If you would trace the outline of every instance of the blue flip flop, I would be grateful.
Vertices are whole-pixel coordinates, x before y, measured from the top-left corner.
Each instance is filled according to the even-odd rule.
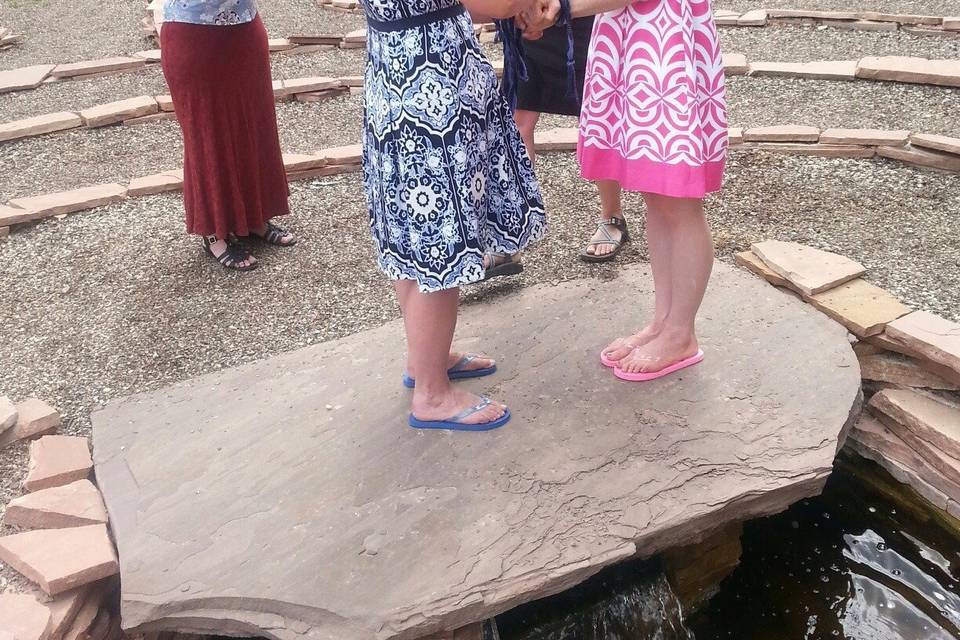
[[[459,431],[489,431],[505,425],[512,418],[509,409],[505,409],[503,415],[495,420],[482,423],[468,424],[461,421],[488,407],[493,403],[488,397],[481,397],[481,402],[464,410],[458,414],[445,420],[435,421],[420,420],[411,413],[409,417],[409,426],[420,429],[435,429]]]
[[[463,368],[474,360],[482,356],[475,354],[466,354],[448,370],[448,376],[451,380],[483,377],[491,375],[497,371],[496,364],[485,368],[469,370]],[[415,379],[404,373],[403,378],[403,382],[404,386],[411,389],[415,387]]]

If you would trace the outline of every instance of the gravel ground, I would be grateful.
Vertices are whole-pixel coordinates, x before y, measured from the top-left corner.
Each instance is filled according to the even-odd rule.
[[[895,55],[953,59],[960,56],[960,36],[946,36],[940,37],[911,35],[904,32],[880,32],[852,31],[843,29],[777,25],[764,28],[746,28],[732,27],[719,29],[722,49],[727,52],[749,53],[748,60],[803,62],[818,60],[851,60],[873,55],[881,56]]]
[[[960,121],[955,116],[960,90],[889,83],[811,81],[786,79],[732,78],[729,84],[730,121],[733,126],[753,126],[795,123],[823,126],[901,128],[960,136]],[[77,130],[3,144],[6,159],[17,169],[0,175],[0,200],[98,183],[120,181],[181,166],[181,144],[179,130],[174,120],[128,127],[116,126],[93,130]],[[284,151],[309,153],[324,147],[359,142],[362,97],[347,95],[317,103],[278,103],[278,117]],[[545,117],[542,126],[574,126],[572,118]],[[870,110],[861,108],[863,104],[875,105]],[[801,113],[795,105],[805,105]]]
[[[0,24],[23,36],[24,42],[0,54],[0,69],[9,69],[35,64],[55,64],[130,54],[153,46],[140,30],[140,21],[146,14],[143,1],[135,0],[4,0],[0,5]],[[270,36],[286,36],[294,34],[338,34],[364,27],[363,15],[323,9],[310,0],[261,0],[258,5]]]
[[[169,93],[159,65],[152,65],[145,70],[85,80],[73,80],[46,84],[37,89],[0,95],[0,121],[4,122],[64,110],[78,110],[113,101],[143,95],[155,95]],[[272,74],[275,79],[315,76],[341,76],[362,74],[366,54],[364,50],[350,50],[330,49],[306,54],[278,54],[271,56]]]
[[[4,167],[9,163],[17,169],[0,173],[0,201],[16,197],[66,190],[92,184],[119,181],[182,167],[182,141],[178,124],[173,120],[131,126],[115,126],[89,130],[81,129],[4,144]],[[282,102],[276,106],[282,147],[286,152],[311,153],[322,148],[356,143],[360,141],[361,101],[359,96],[343,95],[316,103]]]

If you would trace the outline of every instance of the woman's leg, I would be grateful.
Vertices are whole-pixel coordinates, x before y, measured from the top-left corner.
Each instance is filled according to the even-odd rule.
[[[672,300],[672,235],[669,220],[670,211],[663,215],[652,213],[651,201],[647,198],[646,234],[655,290],[655,306],[653,318],[646,326],[630,336],[618,338],[608,345],[604,352],[611,361],[618,361],[625,357],[635,348],[651,341],[662,329],[670,312]],[[660,202],[652,202],[655,208]]]
[[[598,189],[601,207],[600,220],[608,220],[614,217],[623,218],[622,210],[621,191],[619,183],[613,180],[597,180],[596,184]],[[613,251],[615,246],[607,244],[597,244],[588,248],[587,252],[597,256],[603,256]],[[616,242],[622,238],[620,230],[608,225],[605,229]],[[606,236],[598,230],[591,238],[590,242],[605,240]]]
[[[632,373],[657,371],[697,353],[699,347],[695,331],[696,316],[702,301],[712,269],[714,250],[709,228],[704,213],[702,200],[678,198],[649,194],[646,195],[648,226],[652,224],[654,229],[661,229],[666,242],[666,257],[669,268],[669,308],[659,333],[651,340],[620,360],[619,367],[623,370]],[[654,243],[663,242],[656,230],[650,240],[652,255],[664,247],[653,248]]]
[[[529,157],[532,163],[535,163],[535,129],[540,116],[540,112],[521,110],[517,110],[513,116],[520,134],[523,140]]]
[[[408,302],[412,294],[416,292],[417,288],[412,281],[399,281],[395,283],[395,289],[402,316],[406,317],[407,314]],[[487,357],[483,355],[477,354],[477,356],[463,367],[463,370],[473,370],[492,367],[495,363],[494,359]],[[464,352],[454,351],[450,351],[447,363],[447,369],[458,363],[464,356]],[[416,380],[416,368],[412,360],[408,357],[407,370],[407,374]]]
[[[396,292],[404,311],[404,321],[408,345],[408,357],[412,370],[416,371],[416,385],[411,406],[412,413],[421,420],[442,420],[447,419],[478,403],[480,399],[475,395],[456,388],[450,383],[447,373],[451,345],[457,320],[457,311],[459,300],[459,290],[455,288],[432,293],[420,293],[415,282],[404,280],[395,283]],[[489,422],[502,416],[505,412],[502,405],[495,403],[466,418],[464,422],[470,424]]]

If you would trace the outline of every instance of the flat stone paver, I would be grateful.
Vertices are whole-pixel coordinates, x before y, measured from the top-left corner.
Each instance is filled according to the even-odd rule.
[[[3,517],[5,525],[13,525],[23,528],[63,528],[103,523],[107,523],[107,514],[100,494],[96,487],[86,478],[71,483],[29,493],[14,499],[7,506]]]
[[[106,501],[123,568],[121,612],[125,628],[178,629],[201,623],[211,632],[322,640],[415,638],[478,621],[522,603],[564,590],[612,563],[682,544],[723,523],[774,512],[821,490],[860,391],[858,368],[844,329],[809,306],[738,269],[718,264],[701,316],[705,362],[676,376],[645,385],[619,382],[597,360],[602,345],[650,314],[652,282],[647,268],[625,268],[610,282],[591,280],[531,288],[463,309],[457,345],[494,354],[500,367],[498,375],[464,384],[509,403],[515,417],[506,427],[491,433],[420,432],[405,426],[409,394],[400,383],[403,343],[400,322],[113,403],[93,415],[95,472]],[[629,295],[636,313],[624,316],[609,300]]]
[[[118,570],[117,558],[105,525],[92,525],[81,527],[58,529],[33,530],[0,538],[0,559],[37,584],[46,594],[54,596],[116,574]]]
[[[842,324],[860,338],[881,333],[887,324],[913,311],[887,291],[861,278],[857,278],[829,290],[810,297],[808,302],[824,313]]]
[[[885,332],[888,338],[920,354],[934,362],[960,374],[960,325],[926,311],[916,311],[891,323]]]
[[[75,128],[83,125],[83,121],[77,113],[71,112],[57,112],[0,124],[0,142]]]
[[[960,458],[960,409],[944,404],[910,389],[885,389],[873,396],[870,401],[870,406],[878,417],[882,420],[903,439],[906,429],[915,434],[917,438],[930,445],[937,450],[955,458]]]
[[[860,276],[865,272],[865,268],[858,263],[843,256],[798,243],[773,240],[767,240],[751,245],[751,251],[770,269],[790,282],[794,288],[806,295],[811,296],[831,289]]]
[[[48,640],[51,636],[51,613],[49,608],[35,599],[32,595],[15,593],[1,593],[0,598],[0,634],[6,632],[15,640]]]
[[[0,93],[10,92],[36,88],[44,81],[56,65],[52,65],[42,64],[8,70],[0,71]]]
[[[87,478],[92,468],[92,464],[87,437],[82,437],[48,435],[31,443],[29,469],[23,485],[30,492],[64,485]]]
[[[61,423],[61,418],[59,412],[48,404],[37,398],[28,398],[16,405],[17,415],[17,423],[6,431],[0,430],[0,449],[13,442],[28,439],[33,439],[54,433],[58,430]]]

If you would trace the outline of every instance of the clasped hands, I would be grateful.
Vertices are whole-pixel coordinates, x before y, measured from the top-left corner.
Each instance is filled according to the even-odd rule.
[[[531,0],[525,2],[526,8],[514,17],[514,21],[522,33],[524,38],[530,40],[536,40],[542,37],[544,30],[554,25],[557,21],[561,9],[560,0]]]

